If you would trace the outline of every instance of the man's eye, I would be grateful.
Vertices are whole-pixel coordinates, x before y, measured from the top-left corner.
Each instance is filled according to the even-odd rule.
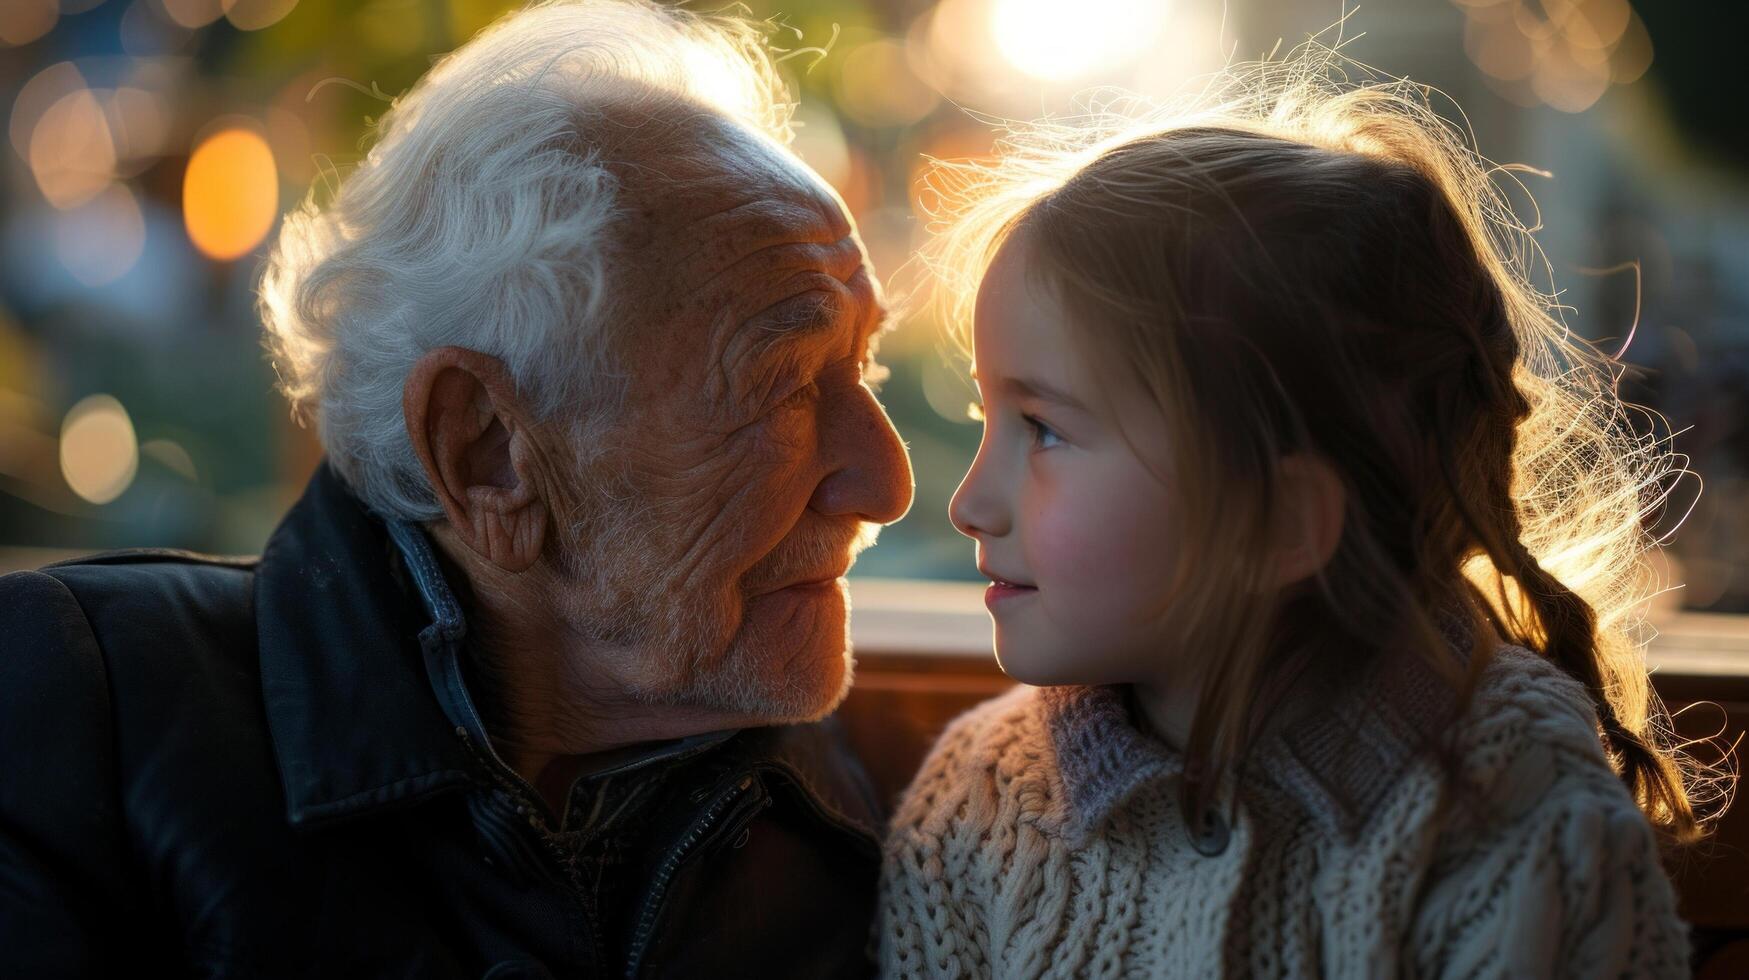
[[[777,406],[778,410],[799,407],[812,401],[819,388],[818,381],[811,381],[808,383],[800,386],[790,393]]]

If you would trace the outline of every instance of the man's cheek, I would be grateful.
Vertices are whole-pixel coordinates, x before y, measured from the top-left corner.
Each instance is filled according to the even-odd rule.
[[[672,452],[663,475],[650,483],[651,498],[647,503],[651,508],[667,511],[671,518],[682,523],[709,519],[731,502],[754,477],[757,464],[732,443]]]
[[[747,438],[730,447],[727,457],[734,461],[734,471],[723,483],[733,488],[720,505],[743,511],[741,519],[769,533],[774,528],[787,532],[805,508],[821,477],[813,426],[801,420],[776,420],[773,424],[749,433]]]
[[[748,428],[743,434],[743,451],[767,467],[785,469],[808,464],[818,452],[818,431],[817,416],[812,406],[804,405],[774,412],[759,424]]]

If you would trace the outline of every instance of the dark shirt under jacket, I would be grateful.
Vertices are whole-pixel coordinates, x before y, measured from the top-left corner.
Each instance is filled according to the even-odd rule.
[[[628,752],[580,778],[559,815],[493,753],[462,674],[465,624],[422,529],[373,517],[325,463],[258,559],[225,560],[163,550],[114,553],[0,577],[0,976],[98,975],[532,977],[831,977],[864,975],[878,869],[879,806],[863,773],[831,723],[719,733]]]

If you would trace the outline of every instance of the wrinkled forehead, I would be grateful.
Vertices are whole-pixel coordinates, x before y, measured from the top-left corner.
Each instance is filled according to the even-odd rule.
[[[682,332],[689,342],[721,350],[730,344],[732,332],[747,316],[812,282],[859,306],[877,303],[872,277],[864,274],[867,259],[840,198],[819,176],[771,139],[715,114],[700,112],[667,119],[636,134],[642,143],[615,168],[621,182],[618,233],[622,263],[618,273],[620,300],[633,332],[652,344],[669,341]],[[642,346],[635,336],[626,338],[634,346]]]
[[[853,237],[853,227],[838,196],[823,179],[771,138],[708,110],[685,110],[670,118],[640,126],[615,169],[621,182],[620,196],[626,221],[621,242],[633,252],[661,252],[665,274],[680,272],[676,260],[708,263],[713,259],[732,262],[742,251],[774,237],[827,245]]]

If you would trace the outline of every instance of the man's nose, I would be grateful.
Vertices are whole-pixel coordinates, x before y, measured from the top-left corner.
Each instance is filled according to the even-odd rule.
[[[861,384],[823,409],[819,421],[819,449],[828,473],[816,489],[809,506],[824,514],[853,516],[868,523],[891,524],[904,516],[913,501],[914,482],[909,457],[892,423],[870,390]]]

